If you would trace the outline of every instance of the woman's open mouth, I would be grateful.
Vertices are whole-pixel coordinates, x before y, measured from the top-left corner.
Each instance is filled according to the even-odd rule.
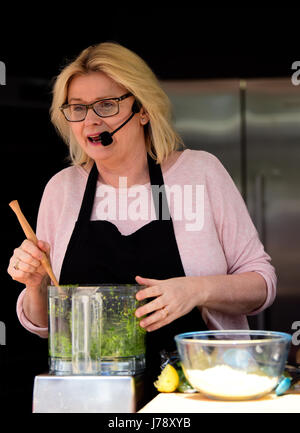
[[[97,135],[91,136],[89,136],[87,137],[90,143],[91,142],[93,144],[99,144],[101,143],[100,136],[98,133]]]

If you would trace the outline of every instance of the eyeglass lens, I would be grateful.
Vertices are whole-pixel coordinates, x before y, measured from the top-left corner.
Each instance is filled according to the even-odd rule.
[[[101,117],[108,117],[117,114],[119,110],[118,102],[113,100],[103,100],[97,102],[93,104],[93,110]],[[87,112],[88,108],[84,105],[78,104],[71,104],[63,110],[68,120],[75,121],[80,121],[85,119]]]

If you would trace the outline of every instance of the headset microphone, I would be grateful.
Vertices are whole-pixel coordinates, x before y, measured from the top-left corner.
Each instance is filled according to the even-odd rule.
[[[113,142],[112,135],[112,134],[107,131],[102,132],[104,133],[99,134],[99,138],[103,146],[107,146],[111,144]]]
[[[134,115],[140,111],[138,105],[136,101],[135,101],[132,107],[132,113],[129,118],[118,127],[118,128],[111,132],[105,131],[100,134],[99,135],[98,139],[100,140],[103,146],[107,146],[111,144],[113,141],[113,140],[112,136],[124,126],[132,119]]]

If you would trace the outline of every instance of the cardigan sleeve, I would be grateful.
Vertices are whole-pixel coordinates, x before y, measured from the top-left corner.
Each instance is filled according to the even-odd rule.
[[[270,263],[271,259],[264,249],[241,194],[227,171],[215,156],[210,155],[206,183],[208,190],[208,195],[218,235],[226,258],[227,264],[228,274],[236,274],[248,272],[257,272],[265,279],[267,288],[267,296],[263,305],[258,309],[252,312],[251,315],[257,314],[272,304],[276,295],[276,286],[277,280],[274,267]]]

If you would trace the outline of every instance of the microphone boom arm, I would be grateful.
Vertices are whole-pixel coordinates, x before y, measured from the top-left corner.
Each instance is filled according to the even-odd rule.
[[[132,108],[132,112],[128,119],[124,122],[116,129],[110,133],[111,132],[105,131],[98,135],[98,140],[100,140],[103,146],[105,146],[110,145],[113,141],[112,136],[124,126],[132,119],[135,114],[139,112],[139,109],[137,105],[136,101],[135,101]]]

